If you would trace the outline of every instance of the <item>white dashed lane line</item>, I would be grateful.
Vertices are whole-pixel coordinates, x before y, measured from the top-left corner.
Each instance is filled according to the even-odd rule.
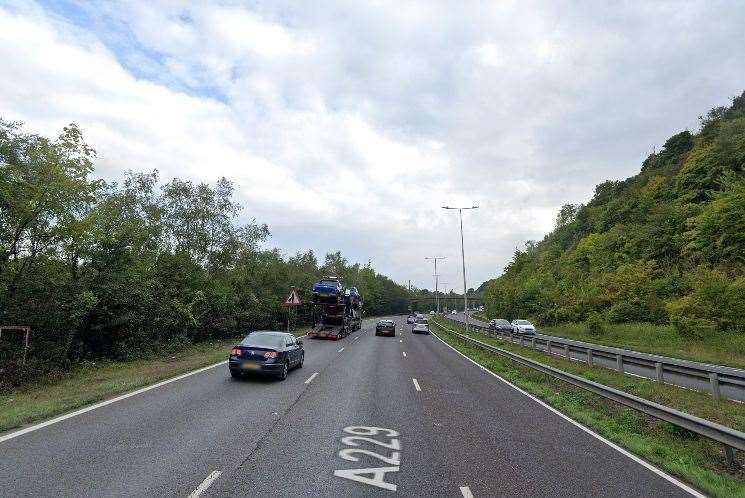
[[[342,348],[337,351],[340,352],[344,351],[345,348],[343,346]]]
[[[318,372],[314,372],[305,382],[305,384],[308,384],[312,382],[317,375],[318,377]]]
[[[404,357],[408,356],[407,355],[405,351],[403,353],[402,351],[403,357]]]
[[[468,486],[462,486],[459,488],[461,493],[464,498],[474,498],[474,496]]]
[[[417,391],[421,391],[421,388],[416,378],[412,378],[413,383],[415,388]]]
[[[195,498],[199,497],[202,493],[208,489],[214,481],[220,477],[221,471],[215,470],[207,476],[197,488],[190,494],[188,498]]]

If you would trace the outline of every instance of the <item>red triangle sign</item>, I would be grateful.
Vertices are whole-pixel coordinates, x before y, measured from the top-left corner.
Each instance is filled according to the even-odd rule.
[[[300,306],[302,303],[296,290],[294,287],[292,287],[289,294],[284,303],[284,306]]]

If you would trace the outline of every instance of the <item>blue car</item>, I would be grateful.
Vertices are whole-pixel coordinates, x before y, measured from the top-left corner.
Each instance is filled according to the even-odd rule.
[[[313,286],[313,298],[315,302],[338,303],[343,293],[341,282],[336,278],[332,277],[328,277],[316,282]]]
[[[300,338],[296,338],[291,334],[273,331],[255,331],[246,336],[240,343],[232,348],[229,356],[228,365],[230,373],[233,378],[240,378],[247,374],[268,374],[283,380],[287,377],[289,370],[295,367],[302,368],[304,360],[304,353],[303,342]]]

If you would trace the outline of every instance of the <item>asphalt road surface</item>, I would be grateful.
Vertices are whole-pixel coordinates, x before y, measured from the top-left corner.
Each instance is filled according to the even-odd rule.
[[[343,341],[306,340],[305,368],[293,370],[286,381],[231,379],[225,364],[5,441],[0,443],[0,495],[5,496],[303,496],[343,497],[385,495],[454,497],[535,496],[661,496],[690,496],[686,490],[479,368],[432,335],[414,335],[399,317],[396,337],[375,337],[372,321]]]

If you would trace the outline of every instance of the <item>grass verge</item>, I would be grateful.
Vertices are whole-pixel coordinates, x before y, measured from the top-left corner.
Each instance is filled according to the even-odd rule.
[[[612,441],[711,496],[745,498],[745,469],[742,465],[742,454],[736,454],[737,467],[727,467],[721,445],[669,424],[616,404],[594,394],[575,387],[476,347],[447,332],[437,321],[433,321],[437,335],[460,351],[492,371]],[[635,387],[634,383],[647,384],[641,379],[611,379],[615,375],[612,371],[602,372],[596,367],[597,372],[584,372],[588,378],[638,395],[654,386]],[[735,422],[729,426],[742,428],[744,414],[741,405],[728,402],[714,403],[709,397],[707,405],[722,405],[725,413],[717,417],[707,417],[720,423]],[[668,397],[654,400],[672,406],[676,399],[681,404],[687,393],[697,396],[701,394],[663,385],[664,391],[652,391],[656,395],[663,394]],[[574,367],[586,368],[577,363],[541,355],[536,360],[580,375]],[[527,357],[533,357],[531,350],[480,336],[474,336],[481,340],[516,352]],[[704,409],[705,413],[714,414],[717,410]],[[455,329],[449,322],[446,327]],[[703,410],[704,405],[694,404]]]
[[[684,338],[675,332],[672,326],[640,323],[608,324],[601,336],[591,335],[582,323],[566,323],[550,327],[542,327],[540,332],[556,336],[666,356],[740,368],[745,368],[745,336],[729,333],[717,332],[700,339]]]
[[[59,415],[87,405],[113,397],[226,359],[230,347],[236,343],[234,339],[223,341],[193,345],[164,358],[116,362],[93,363],[81,365],[68,375],[59,380],[25,386],[14,391],[0,395],[0,433]]]

